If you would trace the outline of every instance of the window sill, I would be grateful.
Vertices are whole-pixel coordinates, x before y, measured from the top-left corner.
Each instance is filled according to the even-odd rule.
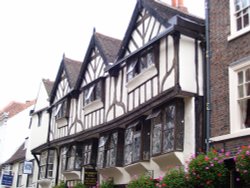
[[[127,172],[132,177],[135,175],[142,174],[148,172],[150,169],[150,163],[148,162],[136,162],[138,163],[131,164],[127,166],[124,167],[124,168]]]
[[[157,70],[154,64],[152,65],[148,68],[144,70],[144,71],[137,75],[135,77],[128,81],[127,86],[128,92],[130,92],[148,80],[156,75],[157,75]]]
[[[97,110],[104,107],[104,105],[102,101],[100,100],[102,99],[98,99],[90,103],[83,107],[83,109],[85,112],[85,114],[87,114]]]
[[[228,37],[228,41],[234,40],[235,39],[243,35],[248,32],[250,32],[250,24],[249,26],[239,31],[235,31],[230,35]]]
[[[183,152],[173,152],[175,151],[165,154],[153,157],[152,158],[152,159],[163,171],[167,166],[171,166],[173,165],[178,166],[184,164],[183,157]]]
[[[71,180],[80,179],[81,178],[81,174],[80,171],[76,171],[74,170],[72,171],[65,171],[62,173],[66,179],[67,180]]]
[[[68,123],[68,118],[61,118],[56,120],[57,126],[59,128],[61,128],[67,125]]]
[[[236,132],[234,132],[230,134],[224,135],[219,136],[210,138],[211,141],[213,142],[217,142],[225,140],[232,139],[236,138],[250,135],[250,128],[244,128],[246,129],[242,129]]]
[[[41,179],[36,182],[42,187],[50,187],[50,186],[52,182],[52,180],[47,178],[45,179]]]

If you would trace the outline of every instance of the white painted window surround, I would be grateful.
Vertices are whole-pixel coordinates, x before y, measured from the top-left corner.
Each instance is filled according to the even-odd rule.
[[[239,98],[239,88],[238,73],[247,69],[250,68],[250,56],[249,56],[231,64],[229,67],[229,91],[230,111],[230,134],[220,136],[211,138],[212,141],[218,141],[228,139],[230,139],[242,136],[249,135],[250,133],[250,128],[246,128],[245,125],[245,117],[246,109],[243,104],[245,103],[245,101],[250,97],[243,97]]]
[[[250,32],[250,0],[230,0],[230,34],[228,37],[228,39],[229,41],[241,36],[246,33],[249,32]],[[241,20],[242,24],[243,24],[241,28],[240,29],[238,25],[237,27],[237,21]],[[248,24],[247,22],[246,20],[248,20]],[[245,22],[245,26],[244,24]]]

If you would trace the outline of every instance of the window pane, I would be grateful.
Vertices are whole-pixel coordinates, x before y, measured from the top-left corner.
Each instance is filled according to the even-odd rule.
[[[237,23],[237,30],[241,30],[242,28],[242,18],[240,17],[236,19]]]
[[[244,24],[243,22],[245,28],[246,27],[249,25],[249,15],[250,14],[246,13],[243,18]]]
[[[250,69],[247,69],[245,72],[245,80],[246,82],[250,81]]]
[[[153,154],[157,154],[161,152],[161,144],[162,132],[162,128],[161,126],[163,125],[159,124],[157,125],[155,125],[153,131],[152,147],[152,150]]]
[[[124,164],[126,165],[131,163],[132,161],[132,145],[125,145],[124,152]]]
[[[125,132],[125,145],[129,144],[133,142],[133,133],[131,127],[129,130],[128,128]]]
[[[147,55],[147,65],[149,66],[153,64],[154,64],[153,53],[151,50]]]
[[[245,89],[246,92],[246,96],[250,96],[250,82],[248,83],[245,84],[246,89],[245,87],[246,91]]]
[[[133,149],[133,161],[137,161],[140,160],[141,143],[141,135],[140,133],[136,133],[134,136]]]
[[[98,157],[97,165],[99,168],[103,168],[104,160],[104,150],[103,152],[104,148],[103,147],[101,151],[100,150],[101,148],[99,148]]]
[[[144,56],[140,57],[140,62],[139,60],[140,67],[140,71],[138,72],[141,72],[145,69],[147,68],[147,62],[146,53]]]
[[[163,144],[163,148],[164,152],[169,152],[174,150],[174,129],[169,129],[168,131],[164,131]]]
[[[240,98],[244,97],[243,86],[244,85],[240,85],[239,87],[238,85],[238,92],[239,98]]]

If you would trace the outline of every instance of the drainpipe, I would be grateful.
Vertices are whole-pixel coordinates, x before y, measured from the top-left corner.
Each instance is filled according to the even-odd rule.
[[[205,26],[206,48],[206,76],[205,74],[206,80],[206,141],[205,139],[206,145],[206,151],[207,153],[210,149],[210,128],[211,110],[211,101],[210,82],[210,52],[210,40],[209,34],[210,36],[209,17],[210,0],[205,0]]]

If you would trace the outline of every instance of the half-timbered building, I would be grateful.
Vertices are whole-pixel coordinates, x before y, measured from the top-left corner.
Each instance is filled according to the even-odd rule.
[[[64,57],[60,66],[51,95],[49,112],[50,116],[48,142],[32,151],[40,161],[40,178],[46,181],[53,179],[55,184],[65,180],[70,187],[80,181],[89,186],[95,185],[95,179],[88,179],[90,173],[100,181],[105,177],[110,177],[116,186],[123,187],[136,175],[147,173],[156,178],[173,166],[185,166],[185,160],[198,150],[203,148],[203,90],[203,73],[205,60],[204,47],[204,21],[188,13],[182,5],[174,7],[157,0],[138,0],[125,35],[122,41],[101,34],[94,31],[92,36],[83,62],[76,62]]]

